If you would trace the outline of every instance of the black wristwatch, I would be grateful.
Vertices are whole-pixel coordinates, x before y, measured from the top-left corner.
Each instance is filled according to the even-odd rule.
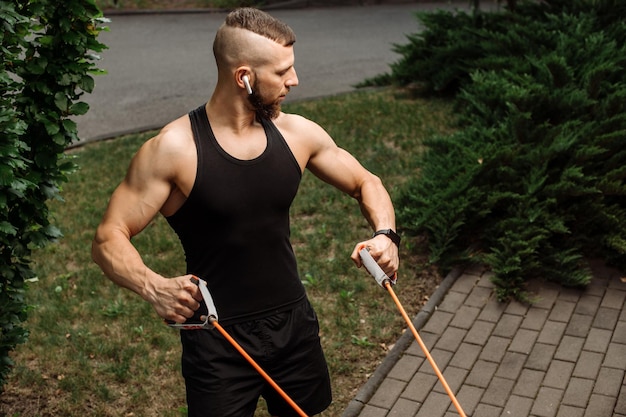
[[[372,237],[374,237],[378,235],[384,235],[391,239],[395,245],[399,247],[401,240],[401,238],[396,232],[391,229],[383,229],[375,232]]]

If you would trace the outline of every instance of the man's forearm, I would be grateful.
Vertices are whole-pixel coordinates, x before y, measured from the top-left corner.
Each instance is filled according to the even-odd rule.
[[[144,263],[140,255],[130,241],[122,237],[114,238],[105,238],[97,235],[92,244],[92,258],[110,280],[120,286],[128,289],[138,294],[144,299],[148,299],[147,288],[150,279],[150,275],[155,273],[148,268]]]
[[[362,186],[359,201],[360,208],[362,213],[374,231],[382,229],[391,229],[396,230],[395,214],[393,205],[389,194],[385,188],[381,180],[374,175],[372,179]]]

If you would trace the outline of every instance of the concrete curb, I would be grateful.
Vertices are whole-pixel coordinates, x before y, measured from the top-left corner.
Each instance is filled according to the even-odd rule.
[[[383,361],[377,368],[374,373],[360,389],[343,412],[342,417],[357,417],[364,407],[368,402],[385,379],[393,367],[415,339],[411,331],[405,331]],[[447,275],[433,294],[426,304],[413,319],[413,324],[418,331],[426,324],[458,277],[463,273],[463,268],[455,268]]]
[[[128,10],[107,9],[102,11],[105,16],[124,15],[160,14],[181,14],[204,13],[220,13],[232,11],[234,8],[189,8],[187,9],[150,9]],[[272,10],[289,9],[310,7],[310,0],[289,0],[261,7],[257,7],[262,10]]]

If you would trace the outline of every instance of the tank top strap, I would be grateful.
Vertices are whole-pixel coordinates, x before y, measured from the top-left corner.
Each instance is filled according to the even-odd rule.
[[[204,104],[189,112],[189,116],[193,133],[194,141],[197,148],[197,152],[199,156],[203,154],[202,150],[204,141],[200,139],[212,136],[212,130],[211,130],[206,111],[206,104]]]

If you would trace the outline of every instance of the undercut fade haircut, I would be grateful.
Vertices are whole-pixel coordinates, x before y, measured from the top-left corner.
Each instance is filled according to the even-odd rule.
[[[245,29],[285,46],[290,46],[295,43],[296,37],[294,31],[285,23],[258,9],[252,8],[239,8],[228,14],[223,24],[229,27]]]

